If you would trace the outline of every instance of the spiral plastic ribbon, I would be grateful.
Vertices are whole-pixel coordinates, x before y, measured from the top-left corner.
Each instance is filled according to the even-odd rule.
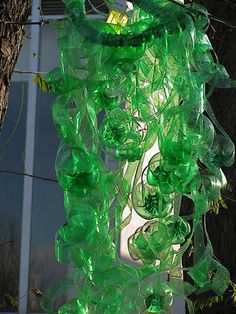
[[[59,183],[64,192],[65,206],[67,222],[58,230],[56,237],[56,257],[59,262],[73,266],[74,272],[47,292],[43,301],[43,307],[48,312],[61,314],[110,313],[168,313],[172,307],[173,295],[184,297],[192,314],[194,308],[188,296],[193,293],[199,294],[211,289],[220,296],[227,288],[231,279],[228,270],[215,259],[205,223],[205,216],[210,210],[212,202],[221,202],[221,191],[228,183],[220,167],[231,166],[234,160],[234,145],[217,121],[208,101],[209,96],[215,88],[236,87],[235,81],[230,80],[224,67],[218,63],[206,33],[209,23],[209,17],[205,8],[199,5],[185,6],[177,1],[161,0],[133,0],[134,9],[125,14],[127,25],[108,23],[104,20],[90,19],[86,14],[83,0],[65,0],[67,14],[64,20],[54,23],[60,51],[61,67],[54,69],[46,75],[46,82],[57,97],[52,107],[53,119],[62,141],[56,159],[56,172]],[[128,265],[118,257],[120,229],[127,227],[133,210],[148,221],[138,228],[128,240],[129,253],[133,260],[142,262],[139,266]],[[182,217],[174,205],[177,198],[184,196],[192,200],[194,207],[191,215]],[[188,269],[182,267],[182,256],[193,244],[194,264]],[[72,288],[75,296],[57,309],[55,305],[58,297]],[[102,158],[105,154],[110,159],[117,160],[115,169],[109,169]],[[192,279],[193,284],[183,281],[183,273],[187,273]],[[155,152],[145,165],[145,157],[150,149]],[[123,221],[123,210],[128,207],[131,214]],[[168,281],[162,278],[167,271]]]

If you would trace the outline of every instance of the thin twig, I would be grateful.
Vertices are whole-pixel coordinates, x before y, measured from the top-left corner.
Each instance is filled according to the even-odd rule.
[[[35,22],[34,21],[30,22],[20,22],[10,21],[0,20],[0,23],[3,24],[18,25],[22,25],[20,26],[27,25],[39,25],[41,26],[45,24],[49,24],[51,21],[55,21],[53,20],[43,20]],[[64,20],[62,19],[57,19],[57,21]]]
[[[20,74],[46,74],[46,72],[42,72],[30,71],[24,70],[16,69],[12,72]]]

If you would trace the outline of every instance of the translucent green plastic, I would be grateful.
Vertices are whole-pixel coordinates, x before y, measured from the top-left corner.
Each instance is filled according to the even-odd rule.
[[[61,142],[56,161],[56,172],[59,184],[63,188],[67,221],[56,233],[56,257],[58,262],[70,265],[74,271],[45,294],[42,306],[49,313],[70,314],[106,314],[151,313],[164,314],[170,312],[175,294],[187,300],[189,312],[194,313],[188,296],[193,293],[199,294],[207,290],[212,290],[217,294],[223,294],[230,281],[229,272],[214,257],[205,222],[205,215],[209,213],[211,202],[221,202],[221,191],[227,182],[220,167],[231,166],[234,160],[234,145],[217,121],[207,99],[204,86],[224,88],[236,86],[235,82],[230,80],[224,67],[215,61],[214,53],[206,32],[209,25],[208,14],[204,7],[198,5],[186,6],[174,0],[133,0],[134,9],[128,12],[128,25],[110,24],[102,19],[90,19],[86,14],[83,0],[64,0],[67,9],[65,19],[52,23],[57,34],[62,67],[51,70],[44,79],[57,98],[52,106],[52,114]],[[140,264],[130,265],[120,258],[119,245],[120,232],[129,224],[134,211],[147,221],[135,230],[128,240],[128,248],[131,258]],[[177,204],[183,195],[191,199],[194,204],[193,212],[187,217],[181,217]],[[182,265],[182,257],[193,244],[194,264],[186,270]],[[74,294],[72,299],[56,307],[58,296],[73,288]],[[183,272],[187,272],[193,281],[193,285],[183,281]],[[104,154],[114,164],[113,168],[104,162]],[[124,208],[131,213],[123,220]],[[166,272],[169,280],[163,279]],[[108,4],[112,10],[112,0]]]

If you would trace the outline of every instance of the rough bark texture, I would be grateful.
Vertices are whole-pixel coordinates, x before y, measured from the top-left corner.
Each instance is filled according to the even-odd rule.
[[[24,34],[24,27],[22,23],[26,22],[28,17],[31,5],[31,0],[7,0],[3,1],[0,1],[0,130],[2,127],[7,108],[8,102],[8,96],[9,90],[12,74],[14,68],[21,48]]]
[[[225,266],[230,270],[232,282],[236,283],[236,214],[235,206],[236,205],[236,164],[232,167],[223,169],[225,173],[232,190],[223,193],[223,197],[229,209],[221,209],[219,215],[208,214],[207,221],[207,225],[214,249],[215,255],[221,262]],[[221,64],[225,66],[232,79],[236,79],[236,64],[235,60],[236,52],[236,29],[225,25],[221,23],[212,21],[212,26],[209,30],[209,36]],[[210,102],[218,120],[236,145],[236,110],[235,105],[236,93],[236,89],[225,89],[227,90],[217,89],[211,97]],[[215,17],[225,21],[231,21],[231,24],[235,25],[236,9],[236,2],[232,0],[231,1],[223,0],[199,0],[198,2],[206,6],[209,12]],[[196,313],[213,314],[236,314],[236,299],[234,304],[232,298],[232,293],[227,291],[221,303],[214,303],[211,308],[205,307],[201,310],[197,310]],[[182,207],[182,213],[191,212],[191,204],[184,199]],[[198,296],[193,298],[204,302],[210,296],[215,294],[211,294]],[[190,262],[190,258],[186,257],[184,261],[186,267]]]

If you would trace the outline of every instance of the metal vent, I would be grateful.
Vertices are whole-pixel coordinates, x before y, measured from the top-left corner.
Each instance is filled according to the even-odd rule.
[[[42,0],[42,6],[41,4],[42,14],[45,15],[62,15],[64,14],[65,6],[63,2],[59,0]]]
[[[64,14],[65,6],[62,0],[42,0],[42,5],[41,7],[43,16],[44,15],[62,15]],[[87,1],[85,2],[86,6],[86,9],[87,13],[92,14],[97,14],[97,12],[95,12],[90,4],[92,2],[92,5],[100,11],[106,13],[109,11],[106,5],[103,0],[90,0],[90,3]]]

